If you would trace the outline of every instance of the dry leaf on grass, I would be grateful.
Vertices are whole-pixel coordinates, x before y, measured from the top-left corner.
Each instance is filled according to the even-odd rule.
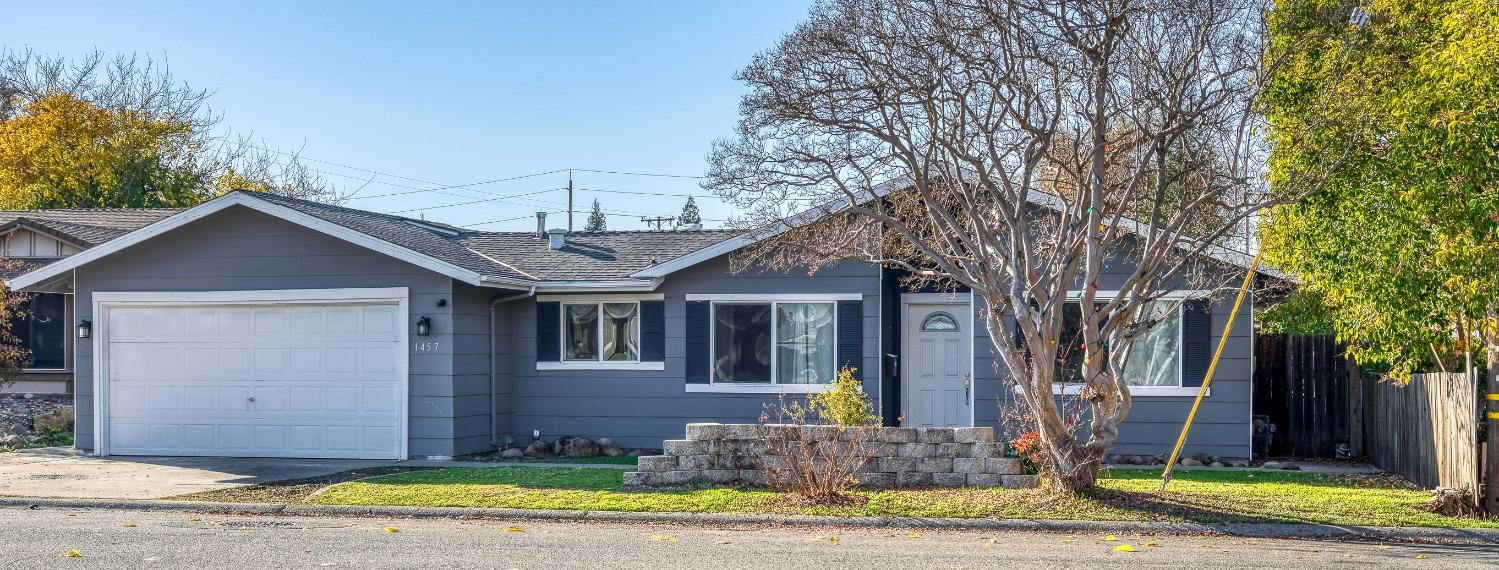
[[[519,526],[508,526],[505,530],[505,532],[510,533],[520,533],[525,532],[523,528]]]
[[[1114,547],[1113,550],[1115,552],[1134,552],[1137,550],[1130,544],[1121,544],[1121,545]]]
[[[400,532],[400,529],[392,526],[393,527],[386,527],[385,530],[388,533],[396,533]]]
[[[130,522],[127,522],[122,525],[125,528],[135,528],[138,526],[134,523]]]
[[[1144,546],[1149,547],[1158,547],[1159,545],[1157,541],[1152,539],[1152,540],[1145,541]]]
[[[77,549],[69,549],[65,554],[66,557],[74,558],[75,557],[81,557],[81,552]]]

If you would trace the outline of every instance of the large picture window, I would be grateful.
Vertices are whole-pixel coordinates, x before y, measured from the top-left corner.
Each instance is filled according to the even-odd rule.
[[[19,307],[21,314],[14,320],[12,331],[20,341],[20,346],[30,352],[32,362],[25,368],[38,369],[66,369],[65,346],[69,329],[65,316],[65,295],[59,294],[42,293],[32,295]]]
[[[836,375],[836,304],[829,302],[715,302],[712,307],[712,382],[717,383],[810,384],[829,384]]]
[[[1181,387],[1181,375],[1180,343],[1181,339],[1181,303],[1179,299],[1153,301],[1141,310],[1139,320],[1158,319],[1149,329],[1131,341],[1131,347],[1123,369],[1125,384],[1137,387]],[[1069,302],[1064,309],[1061,342],[1063,348],[1058,356],[1059,363],[1058,380],[1065,383],[1083,383],[1083,351],[1081,345],[1081,304],[1076,302]]]
[[[595,303],[563,303],[563,361],[639,362],[640,358],[639,346],[640,328],[638,302],[599,302]]]

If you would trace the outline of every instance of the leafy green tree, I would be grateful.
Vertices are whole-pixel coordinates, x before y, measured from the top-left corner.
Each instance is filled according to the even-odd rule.
[[[1274,145],[1270,160],[1272,184],[1346,155],[1346,163],[1318,193],[1303,201],[1271,210],[1264,231],[1269,261],[1296,274],[1309,292],[1322,298],[1332,313],[1332,325],[1356,361],[1402,379],[1438,360],[1471,353],[1487,343],[1492,365],[1499,312],[1499,124],[1499,4],[1489,0],[1368,0],[1359,11],[1340,0],[1281,0],[1270,14],[1271,47],[1288,58],[1264,96]]]
[[[677,217],[677,224],[682,225],[701,224],[702,221],[699,210],[695,202],[693,197],[689,196],[680,213]]]
[[[599,232],[607,230],[607,219],[601,208],[599,201],[595,199],[592,206],[592,210],[588,218],[584,227],[584,231],[589,232]]]

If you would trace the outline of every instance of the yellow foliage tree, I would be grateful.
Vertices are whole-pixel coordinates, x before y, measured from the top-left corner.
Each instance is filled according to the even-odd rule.
[[[0,123],[0,209],[22,209],[85,207],[169,207],[194,205],[210,195],[207,173],[201,171],[187,155],[191,151],[193,126],[179,122],[158,120],[125,110],[110,111],[68,94],[56,94],[25,105],[18,117]]]

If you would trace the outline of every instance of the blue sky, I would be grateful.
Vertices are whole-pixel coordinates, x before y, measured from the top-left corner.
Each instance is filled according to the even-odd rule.
[[[73,57],[97,48],[108,53],[140,53],[166,60],[179,80],[215,91],[211,104],[224,114],[224,125],[286,151],[300,148],[305,157],[451,186],[565,168],[701,175],[711,140],[732,132],[743,87],[731,78],[756,52],[769,47],[807,13],[809,1],[756,0],[752,2],[472,2],[402,3],[346,2],[30,2],[9,4],[0,23],[0,46]],[[352,200],[352,206],[388,212],[425,208],[425,217],[463,226],[563,209],[565,172],[444,192],[473,198],[428,192]],[[577,225],[580,229],[594,197],[610,212],[609,229],[641,229],[637,214],[675,215],[685,197],[577,191]],[[574,172],[575,188],[673,194],[704,194],[694,179],[646,177]],[[405,192],[412,188],[434,188],[434,184],[380,176],[355,197]],[[342,189],[358,188],[370,173],[308,161]],[[710,228],[732,213],[717,198],[697,198]],[[490,230],[534,229],[534,218],[474,226]],[[442,208],[436,206],[538,191],[525,199]],[[551,226],[563,225],[554,213]]]

